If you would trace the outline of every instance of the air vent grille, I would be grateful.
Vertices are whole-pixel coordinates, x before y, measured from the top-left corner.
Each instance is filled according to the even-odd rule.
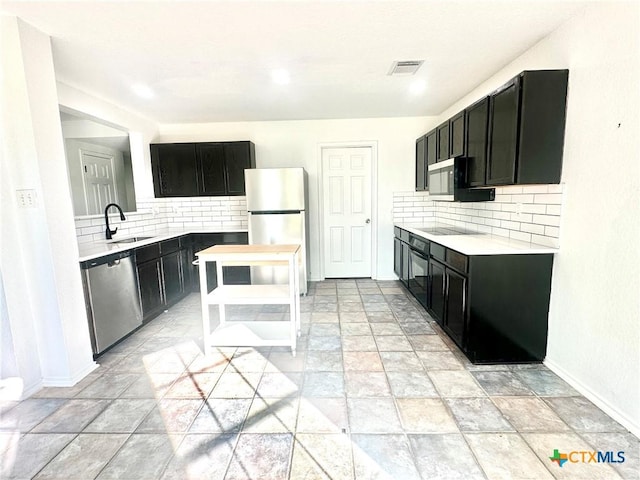
[[[423,63],[423,60],[411,60],[407,61],[394,61],[388,74],[392,76],[405,76],[414,75]]]

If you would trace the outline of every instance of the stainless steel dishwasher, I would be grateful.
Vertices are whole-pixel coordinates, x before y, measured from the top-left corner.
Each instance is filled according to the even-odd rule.
[[[142,315],[138,291],[138,282],[136,273],[134,252],[130,250],[116,253],[95,259],[81,262],[86,305],[93,350],[96,356],[137,328],[142,324]]]

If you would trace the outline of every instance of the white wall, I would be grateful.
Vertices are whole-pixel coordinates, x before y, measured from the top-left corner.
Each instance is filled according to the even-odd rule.
[[[308,173],[309,185],[310,277],[313,281],[320,278],[320,234],[319,230],[320,218],[318,182],[320,155],[320,145],[339,142],[377,142],[377,203],[377,251],[373,252],[377,279],[396,279],[393,270],[393,191],[405,190],[414,184],[415,139],[424,132],[430,117],[409,118],[261,122],[161,125],[157,142],[251,140],[256,144],[256,167],[304,167]]]
[[[154,198],[150,160],[149,142],[156,135],[157,129],[155,123],[148,119],[132,113],[106,101],[100,99],[66,84],[59,82],[57,84],[58,99],[60,106],[65,107],[86,114],[123,129],[129,132],[132,165],[136,199]]]
[[[561,251],[555,258],[549,319],[549,334],[546,364],[633,432],[640,436],[640,248],[640,149],[639,145],[640,119],[640,4],[636,2],[607,2],[590,6],[443,113],[432,126],[449,117],[526,69],[569,68],[569,84],[566,131],[562,178],[564,195],[561,222]]]
[[[71,197],[67,178],[50,41],[48,37],[16,18],[1,16],[2,38],[2,137],[2,229],[1,270],[6,300],[6,306],[18,375],[23,380],[23,389],[17,396],[28,395],[42,385],[70,385],[82,378],[96,366],[92,358],[80,273],[77,262],[78,250],[75,235]],[[16,189],[32,189],[36,195],[35,207],[19,209],[15,193]]]

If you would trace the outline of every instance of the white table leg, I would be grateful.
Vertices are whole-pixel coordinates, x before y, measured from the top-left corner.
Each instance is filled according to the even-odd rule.
[[[210,326],[209,307],[207,300],[207,293],[208,295],[207,286],[206,263],[203,259],[200,259],[198,266],[200,283],[200,287],[202,311],[203,331],[203,337],[204,351],[205,355],[209,354],[211,349],[210,340],[211,330]]]

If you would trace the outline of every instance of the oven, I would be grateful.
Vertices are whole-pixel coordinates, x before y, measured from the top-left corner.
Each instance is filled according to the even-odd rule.
[[[428,308],[429,300],[429,248],[430,246],[428,241],[415,235],[411,234],[409,238],[409,269],[408,288],[417,300],[426,308]]]

